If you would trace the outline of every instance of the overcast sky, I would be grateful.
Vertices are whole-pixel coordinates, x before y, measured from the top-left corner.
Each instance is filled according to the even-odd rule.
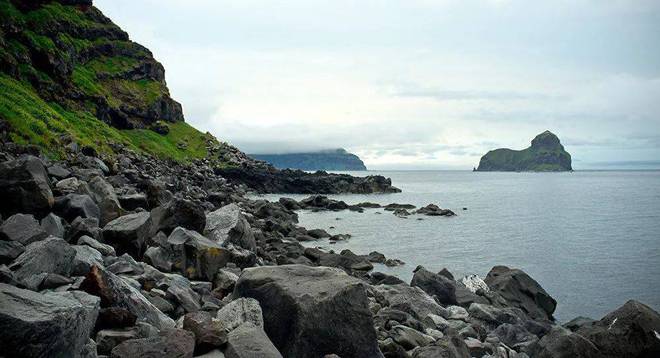
[[[660,166],[660,0],[564,0],[540,1],[476,0],[326,1],[304,0],[268,1],[238,0],[95,0],[95,5],[129,33],[132,39],[150,48],[166,68],[166,76],[172,96],[183,104],[187,122],[251,153],[284,152],[343,147],[361,156],[369,168],[470,168],[477,165],[481,154],[498,147],[525,148],[536,134],[548,129],[556,133],[573,157],[574,168],[604,167],[615,161],[654,163]]]

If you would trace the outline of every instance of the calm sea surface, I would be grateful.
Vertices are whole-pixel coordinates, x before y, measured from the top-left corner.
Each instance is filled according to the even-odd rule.
[[[416,265],[423,265],[434,272],[446,267],[456,276],[479,274],[483,278],[493,265],[504,265],[523,269],[541,284],[559,302],[555,317],[563,322],[580,315],[598,318],[633,298],[660,310],[660,171],[579,171],[571,173],[476,173],[465,171],[386,171],[349,173],[355,175],[379,174],[392,178],[393,184],[402,189],[403,193],[374,195],[331,195],[350,204],[367,201],[385,204],[396,202],[420,206],[433,203],[456,212],[458,216],[449,218],[418,216],[402,219],[380,209],[366,209],[364,213],[342,212],[300,212],[300,224],[308,228],[322,228],[331,233],[348,233],[353,236],[349,241],[332,245],[326,240],[310,244],[338,251],[347,248],[359,254],[365,254],[375,250],[407,263],[394,269],[379,265],[375,269],[409,280]],[[281,195],[266,195],[267,200],[277,200]],[[286,195],[300,200],[306,195]]]

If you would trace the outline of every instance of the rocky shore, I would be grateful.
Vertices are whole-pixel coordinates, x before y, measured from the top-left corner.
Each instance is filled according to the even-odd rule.
[[[316,195],[299,202],[285,198],[277,202],[250,199],[244,194],[260,182],[257,175],[243,177],[246,171],[217,170],[201,161],[186,165],[158,160],[128,151],[109,160],[81,150],[60,161],[49,160],[32,150],[11,144],[0,151],[0,317],[2,356],[10,357],[402,357],[651,357],[660,355],[660,315],[640,302],[630,301],[598,321],[581,317],[562,325],[552,319],[557,303],[535,280],[521,270],[497,265],[485,276],[454,277],[448,269],[435,273],[418,266],[410,283],[374,270],[376,263],[402,264],[379,253],[359,254],[346,250],[339,253],[304,246],[300,243],[325,236],[324,231],[298,227],[296,209],[357,210],[376,206],[370,203],[351,205]],[[359,184],[350,177],[321,175],[304,183],[296,192],[363,192],[374,183]],[[269,187],[262,184],[262,191],[296,188],[300,183],[295,172],[281,171],[282,181]],[[432,205],[415,211],[420,214],[450,216],[445,210]],[[390,211],[415,209],[402,204],[387,205]]]

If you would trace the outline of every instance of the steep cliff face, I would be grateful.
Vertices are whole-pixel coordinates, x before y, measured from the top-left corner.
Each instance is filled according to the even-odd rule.
[[[571,157],[561,144],[559,138],[548,130],[534,137],[530,147],[523,150],[514,150],[503,148],[490,151],[481,158],[477,171],[568,171],[572,170],[571,163]]]
[[[311,171],[321,170],[342,171],[363,171],[367,169],[363,162],[358,156],[348,152],[343,149],[338,149],[334,150],[328,150],[316,152],[276,154],[250,154],[254,158],[265,161],[280,169],[297,169]]]

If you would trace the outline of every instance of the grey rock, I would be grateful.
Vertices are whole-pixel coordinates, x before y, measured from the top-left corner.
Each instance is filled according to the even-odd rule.
[[[21,214],[15,214],[5,220],[0,227],[0,240],[15,241],[25,245],[31,244],[31,243],[45,239],[48,235],[41,227],[33,215]]]
[[[172,253],[173,266],[189,279],[204,279],[210,282],[218,270],[226,265],[232,256],[228,250],[224,248],[218,243],[205,237],[194,231],[178,227],[170,235],[166,241],[169,246]]]
[[[424,291],[417,287],[412,287],[405,284],[399,284],[395,285],[379,285],[375,287],[376,292],[382,296],[384,305],[409,313],[418,320],[422,320],[431,313],[442,317],[447,317],[447,311],[442,307],[431,297]]]
[[[165,315],[137,290],[120,277],[100,267],[94,266],[81,285],[81,289],[93,295],[99,296],[104,307],[115,306],[125,308],[133,314],[140,320],[144,320],[159,329],[174,328],[174,321]]]
[[[89,236],[83,235],[78,239],[77,244],[80,245],[86,245],[93,248],[99,252],[104,256],[116,256],[115,249],[109,245],[103,244]]]
[[[201,308],[199,295],[192,289],[189,281],[185,278],[178,275],[170,275],[167,279],[163,279],[164,283],[159,283],[159,288],[166,288],[167,297],[180,305],[184,309],[186,313],[199,311]]]
[[[280,358],[283,357],[264,332],[262,328],[256,326],[249,322],[247,322],[228,333],[227,344],[225,355],[228,358]]]
[[[390,335],[395,342],[396,342],[406,349],[410,349],[421,346],[426,346],[434,342],[435,339],[412,328],[405,326],[401,325],[397,325],[391,328]]]
[[[99,220],[96,218],[85,218],[77,217],[72,223],[66,234],[67,241],[72,242],[77,242],[78,239],[83,236],[89,236],[97,240],[99,240],[101,236],[101,231],[99,227]]]
[[[496,292],[504,298],[510,306],[516,307],[521,309],[533,319],[548,319],[552,320],[552,315],[556,307],[556,300],[549,295],[539,284],[523,271],[518,269],[511,269],[505,266],[495,266],[490,271],[484,281],[492,291]]]
[[[17,279],[22,280],[26,279],[33,275],[44,273],[53,273],[65,276],[70,276],[73,268],[73,263],[76,252],[71,246],[62,239],[52,237],[45,240],[36,242],[26,246],[25,252],[18,257],[9,267],[14,272]]]
[[[61,238],[65,238],[65,224],[61,218],[53,213],[50,213],[42,219],[40,225],[42,229],[50,236],[58,237]]]
[[[151,223],[150,214],[145,212],[140,212],[119,217],[105,225],[103,229],[103,241],[115,248],[117,254],[120,255],[127,253],[135,258],[141,258],[145,248],[145,241],[149,233]]]
[[[151,211],[151,215],[152,227],[151,234],[155,235],[158,231],[162,231],[168,235],[178,227],[182,227],[186,229],[193,230],[202,233],[206,224],[206,217],[202,208],[188,200],[174,198],[166,204],[157,207]]]
[[[511,309],[505,308],[499,308],[489,305],[477,303],[472,303],[469,307],[468,311],[471,316],[493,326],[498,326],[503,323],[516,323],[521,320]]]
[[[561,327],[554,327],[549,333],[544,336],[530,348],[531,357],[546,358],[590,358],[603,357],[594,344],[582,336]]]
[[[130,194],[119,196],[118,199],[121,207],[126,210],[135,210],[139,208],[149,209],[148,200],[146,194],[140,193]]]
[[[164,249],[160,247],[152,247],[147,248],[144,254],[143,258],[145,262],[153,266],[157,269],[161,271],[167,272],[171,272],[173,263],[169,256],[171,255]]]
[[[103,355],[109,355],[113,348],[126,341],[132,339],[137,339],[141,338],[139,332],[137,328],[129,328],[125,329],[106,329],[98,331],[96,336],[97,352]]]
[[[42,294],[18,288],[4,284],[0,284],[0,329],[3,333],[0,337],[0,344],[3,356],[10,357],[72,357],[81,355],[92,331],[99,309],[99,299],[78,291],[62,293],[52,293]]]
[[[415,349],[412,355],[412,358],[471,358],[468,348],[465,343],[461,338],[454,336],[446,336],[436,341],[433,346],[432,345]]]
[[[54,200],[46,170],[40,160],[33,156],[24,156],[18,159],[0,163],[0,199],[0,215],[6,217],[18,213],[32,213],[40,216],[48,213],[53,205]]]
[[[199,311],[201,312],[189,313],[184,316],[183,325],[183,329],[193,332],[195,336],[195,353],[198,354],[207,352],[224,345],[227,341],[227,330],[222,322],[213,318],[211,314],[207,312]]]
[[[375,331],[364,284],[359,280],[351,277],[341,270],[325,267],[312,267],[300,265],[285,265],[283,266],[268,266],[245,269],[236,284],[234,295],[238,297],[251,297],[259,301],[263,314],[265,330],[279,351],[286,356],[315,357],[333,353],[343,356],[372,357],[380,356]]]
[[[100,209],[100,222],[102,226],[111,221],[119,217],[123,212],[116,194],[114,188],[100,176],[95,176],[88,183],[90,192],[92,197]]]
[[[85,245],[72,245],[71,247],[76,251],[75,256],[73,260],[73,265],[72,269],[71,274],[77,276],[83,276],[87,275],[93,266],[103,266],[103,257],[101,253],[95,249],[89,246]]]
[[[17,241],[8,241],[0,240],[0,265],[4,265],[9,264],[20,255],[25,251],[25,246]]]
[[[259,328],[264,326],[262,311],[258,301],[252,298],[238,298],[220,309],[217,314],[216,318],[229,330],[231,330],[246,322],[250,322]]]
[[[98,206],[89,195],[77,194],[68,194],[63,197],[58,197],[55,201],[53,209],[55,213],[70,222],[78,217],[85,218],[100,218],[100,210]]]
[[[445,276],[433,273],[427,270],[423,266],[418,266],[414,272],[410,285],[413,286],[419,287],[430,295],[435,296],[441,304],[448,305],[453,305],[457,304],[456,297],[456,285],[455,281],[449,279]]]
[[[230,204],[208,214],[206,218],[206,225],[204,229],[204,234],[212,240],[218,242],[225,244],[229,243],[251,251],[256,251],[256,242],[249,224],[241,212],[239,207],[235,204]]]
[[[113,349],[111,353],[111,358],[131,358],[135,357],[148,358],[192,358],[195,346],[195,339],[193,333],[180,329],[170,329],[162,332],[158,336],[146,338],[128,340],[120,344]]]

